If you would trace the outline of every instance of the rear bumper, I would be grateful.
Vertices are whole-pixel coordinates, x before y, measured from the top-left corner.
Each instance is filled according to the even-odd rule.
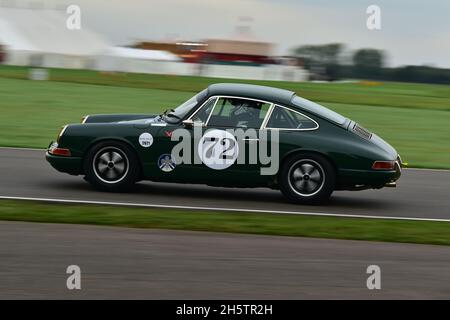
[[[396,187],[396,182],[401,176],[401,165],[399,161],[396,165],[395,170],[384,171],[370,170],[361,170],[343,169],[339,170],[338,174],[338,178],[337,189],[344,190],[361,190],[373,188],[392,187]]]
[[[51,154],[51,150],[56,144],[52,142],[49,147],[46,153],[46,159],[50,164],[54,168],[58,171],[69,174],[73,175],[77,175],[82,174],[83,170],[82,169],[82,158],[78,157],[73,157],[59,156]]]

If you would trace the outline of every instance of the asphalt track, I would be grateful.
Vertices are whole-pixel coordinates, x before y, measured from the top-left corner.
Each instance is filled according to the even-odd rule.
[[[432,170],[418,170],[412,169],[404,170],[397,188],[386,188],[379,190],[370,190],[354,192],[339,191],[334,193],[329,203],[322,206],[304,206],[287,203],[280,192],[264,188],[250,189],[221,188],[196,185],[141,182],[133,193],[113,194],[95,191],[80,176],[76,177],[56,172],[44,159],[44,151],[40,150],[14,149],[0,148],[0,196],[92,201],[184,207],[218,208],[300,213],[308,212],[343,215],[437,219],[450,219],[450,171]]]
[[[373,242],[227,234],[203,232],[188,232],[71,225],[0,222],[0,299],[219,299],[450,299],[450,248],[443,246],[381,243]],[[66,286],[67,277],[66,270],[69,265],[78,265],[81,270],[81,290],[68,290]],[[368,276],[366,268],[370,265],[378,265],[381,270],[381,290],[368,290],[366,285]]]
[[[0,222],[0,299],[85,298],[164,299],[343,299],[450,298],[450,248],[440,246],[318,239],[136,229],[69,225],[8,222]],[[234,208],[241,209],[342,214],[450,219],[449,179],[450,172],[426,170],[406,170],[396,189],[355,192],[337,192],[327,206],[311,207],[288,204],[278,192],[264,189],[229,189],[190,185],[177,185],[141,182],[135,193],[111,194],[94,191],[81,177],[73,177],[55,172],[45,161],[43,150],[0,149],[0,196],[62,199],[166,205]],[[69,291],[66,287],[66,267],[74,264],[80,266],[82,274],[82,289]],[[381,290],[367,290],[367,266],[376,264],[381,268]]]

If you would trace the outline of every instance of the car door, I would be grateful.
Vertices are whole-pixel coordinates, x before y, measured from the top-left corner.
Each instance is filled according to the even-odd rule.
[[[190,183],[205,182],[199,166],[200,163],[196,156],[198,142],[201,138],[206,128],[206,123],[214,107],[217,97],[210,97],[205,101],[184,121],[176,125],[165,128],[164,135],[160,134],[161,141],[160,148],[166,150],[164,156],[159,162],[160,169],[164,172],[163,166],[169,165],[170,175],[164,175],[170,178],[165,180],[185,182]]]
[[[194,139],[193,146],[193,153],[197,155],[197,162],[193,167],[194,174],[203,179],[209,184],[223,185],[228,184],[237,185],[258,184],[260,179],[259,144],[260,130],[273,103],[241,97],[218,96],[214,102],[213,109],[207,113],[206,123],[202,121],[201,139]]]

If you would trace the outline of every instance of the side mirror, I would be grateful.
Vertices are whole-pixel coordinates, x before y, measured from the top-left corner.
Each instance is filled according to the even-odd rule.
[[[183,120],[182,122],[184,126],[184,127],[189,129],[193,128],[194,124],[194,121],[191,119],[187,119],[189,120]]]

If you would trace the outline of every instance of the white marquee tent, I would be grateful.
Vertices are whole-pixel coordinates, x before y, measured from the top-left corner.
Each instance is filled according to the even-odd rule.
[[[86,29],[82,23],[81,30],[69,30],[66,25],[69,16],[65,11],[42,9],[24,9],[0,7],[0,45],[6,50],[6,64],[42,67],[85,69],[94,69],[102,71],[181,75],[199,75],[211,77],[272,80],[303,81],[307,73],[302,69],[292,66],[269,65],[264,67],[252,66],[201,65],[193,63],[183,63],[177,56],[165,51],[145,50],[122,47],[114,47],[101,36]]]
[[[0,7],[0,44],[4,46],[6,50],[6,63],[13,65],[32,65],[46,67],[77,68],[84,68],[92,64],[92,56],[104,51],[111,46],[107,41],[100,36],[84,28],[84,26],[79,30],[71,30],[66,27],[66,21],[68,17],[64,11],[39,9],[38,10]]]
[[[179,73],[188,66],[183,63],[181,58],[167,51],[148,50],[124,47],[110,47],[95,58],[95,69],[103,71],[115,71],[137,73],[144,73],[167,74]]]

